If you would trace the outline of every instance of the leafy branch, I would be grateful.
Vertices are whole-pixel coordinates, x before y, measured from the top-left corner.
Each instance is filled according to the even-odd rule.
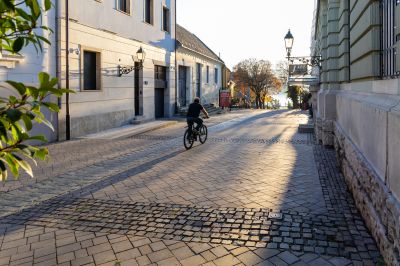
[[[33,145],[33,143],[40,142],[47,142],[47,139],[42,135],[36,135],[32,136],[30,133],[35,124],[43,124],[54,131],[52,124],[46,118],[42,111],[45,108],[53,112],[59,112],[59,105],[51,101],[53,96],[61,98],[63,94],[74,92],[58,88],[58,79],[50,77],[47,73],[42,72],[38,74],[38,87],[32,86],[27,86],[21,82],[11,81],[6,81],[4,85],[0,84],[2,91],[12,91],[6,96],[0,97],[0,180],[5,181],[8,177],[9,170],[15,178],[19,178],[20,168],[33,177],[33,173],[30,162],[36,165],[36,159],[46,160],[49,154],[47,149],[43,147]],[[41,25],[42,14],[52,8],[51,0],[43,0],[43,7],[38,0],[0,0],[0,53],[6,51],[12,54],[19,54],[23,48],[29,45],[33,45],[38,53],[43,51],[43,43],[51,44],[47,38],[41,35],[47,32],[52,34],[52,30],[46,26]]]

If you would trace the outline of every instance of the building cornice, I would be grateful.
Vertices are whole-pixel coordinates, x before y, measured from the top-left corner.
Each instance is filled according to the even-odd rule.
[[[222,65],[226,65],[225,64],[222,60],[218,60],[216,59],[199,52],[186,46],[179,42],[178,48],[177,50],[178,52],[179,48],[182,48],[191,52],[199,55],[215,62],[221,63]]]

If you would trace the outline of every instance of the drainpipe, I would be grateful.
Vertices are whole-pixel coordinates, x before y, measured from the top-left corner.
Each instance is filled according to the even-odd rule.
[[[62,86],[61,83],[61,76],[59,67],[61,65],[59,61],[58,55],[61,50],[59,38],[60,38],[60,32],[59,28],[60,22],[59,24],[60,14],[60,6],[58,1],[55,1],[55,11],[56,9],[55,16],[55,27],[54,32],[55,30],[55,36],[56,56],[56,75],[58,79],[58,86],[59,90]],[[61,98],[57,98],[58,102],[58,106],[61,110]],[[59,130],[57,130],[57,137],[59,141]]]
[[[174,47],[175,51],[175,114],[179,113],[178,112],[178,100],[177,95],[178,89],[177,91],[178,83],[178,74],[177,57],[177,37],[176,39],[177,31],[177,1],[179,0],[176,0],[175,3],[175,41]]]
[[[66,21],[66,28],[65,26],[66,34],[66,89],[69,90],[69,0],[66,0],[65,4],[66,6],[66,13],[65,17]],[[69,98],[69,94],[67,91],[66,96],[66,140],[70,140],[71,138],[70,133],[70,117]]]

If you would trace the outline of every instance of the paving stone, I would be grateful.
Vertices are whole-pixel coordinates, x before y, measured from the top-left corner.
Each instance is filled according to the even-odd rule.
[[[267,260],[277,266],[284,266],[288,265],[287,263],[278,257],[276,256],[273,257]]]
[[[92,256],[86,256],[88,257],[84,257],[78,258],[76,259],[71,261],[71,265],[74,266],[78,266],[85,265],[91,263],[95,262],[94,261]]]
[[[263,261],[261,258],[251,251],[249,251],[244,253],[243,253],[237,256],[236,258],[240,260],[243,264],[248,265],[255,265]]]
[[[181,265],[177,259],[178,258],[171,257],[173,258],[169,258],[158,262],[157,265],[162,266],[179,266]]]
[[[345,258],[341,257],[335,257],[331,259],[330,258],[329,262],[334,265],[337,266],[345,266],[351,264],[351,261]]]
[[[101,253],[97,253],[93,255],[94,260],[96,264],[102,264],[113,261],[113,262],[117,260],[117,258],[115,256],[113,251],[109,250],[107,251],[102,251]]]
[[[162,260],[167,259],[174,256],[168,249],[164,249],[159,251],[151,253],[147,255],[150,260],[150,261],[155,262],[161,261]]]
[[[200,255],[196,255],[182,260],[179,262],[184,266],[200,265],[206,262],[206,260]]]
[[[117,253],[116,256],[118,260],[124,261],[137,258],[138,257],[143,256],[137,248],[133,248],[128,250],[127,250]]]
[[[299,258],[291,253],[287,251],[281,253],[277,256],[284,261],[289,264],[292,264],[299,260]]]
[[[176,258],[180,261],[193,256],[195,255],[189,247],[185,246],[182,247],[177,249],[172,250],[172,252]]]
[[[230,254],[223,257],[217,259],[213,261],[215,265],[219,266],[228,265],[234,265],[240,263],[240,261],[236,258]]]

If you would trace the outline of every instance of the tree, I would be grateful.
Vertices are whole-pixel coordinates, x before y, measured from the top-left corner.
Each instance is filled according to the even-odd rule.
[[[273,91],[280,91],[281,86],[272,70],[270,62],[265,60],[249,59],[242,61],[234,67],[234,79],[236,84],[246,87],[250,88],[254,94],[257,109],[261,108],[265,108],[264,100],[266,96],[270,94]]]
[[[293,104],[293,109],[298,109],[300,108],[299,101],[299,97],[302,92],[302,88],[301,86],[291,85],[293,86],[289,86],[287,94],[288,98],[289,98],[292,100]]]
[[[0,97],[0,178],[4,181],[7,179],[9,170],[17,179],[21,168],[27,172],[30,176],[33,176],[32,169],[29,161],[36,164],[36,159],[45,160],[48,156],[48,151],[45,147],[40,147],[28,144],[34,141],[47,142],[46,138],[41,135],[32,136],[30,133],[35,123],[44,124],[53,129],[52,124],[47,120],[42,112],[42,108],[46,108],[53,112],[58,112],[60,107],[56,104],[48,100],[52,94],[60,98],[65,92],[73,92],[57,88],[58,82],[57,78],[52,78],[46,73],[39,73],[38,77],[39,83],[39,87],[27,86],[23,83],[12,81],[8,81],[0,85],[3,91],[7,90],[10,92],[7,97]],[[22,49],[28,45],[32,45],[36,48],[37,52],[42,52],[43,43],[51,44],[47,38],[39,33],[51,33],[50,29],[42,25],[40,21],[43,13],[48,11],[52,6],[51,0],[43,0],[43,7],[40,5],[38,0],[23,0],[19,1],[11,0],[0,0],[0,52],[7,52],[13,54],[19,54]]]

